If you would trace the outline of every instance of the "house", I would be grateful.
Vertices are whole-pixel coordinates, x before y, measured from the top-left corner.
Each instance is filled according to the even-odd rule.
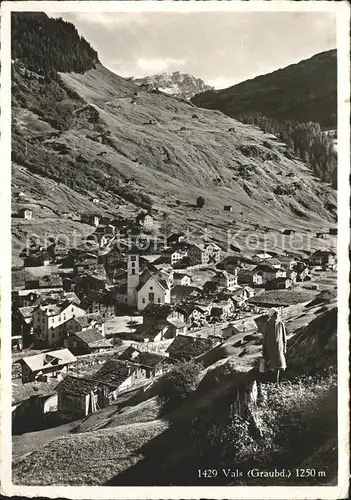
[[[106,236],[113,237],[116,233],[116,229],[114,225],[109,223],[107,224],[99,224],[96,228],[93,234],[97,236],[99,240],[99,237]]]
[[[195,299],[201,295],[202,291],[202,289],[198,287],[186,285],[187,286],[181,285],[176,285],[172,288],[171,293],[171,300],[172,304],[178,304],[183,302],[186,301]]]
[[[21,365],[22,371],[22,383],[32,382],[37,380],[42,381],[47,381],[50,379],[60,379],[62,375],[68,372],[68,367],[76,362],[76,358],[67,348],[48,352],[43,352],[35,355],[22,358],[17,362]]]
[[[228,212],[232,212],[233,208],[232,205],[224,205],[223,210]]]
[[[320,266],[324,268],[333,268],[336,264],[336,255],[334,251],[328,250],[318,250],[312,254],[309,258],[308,261],[311,267],[312,266]]]
[[[136,221],[137,225],[145,227],[153,227],[154,225],[154,220],[150,212],[144,213],[146,212],[140,212],[136,218]]]
[[[260,264],[254,269],[257,271],[261,273],[262,273],[262,282],[265,283],[268,281],[270,281],[280,277],[286,277],[286,270],[270,266],[265,264],[261,265]]]
[[[170,329],[170,323],[166,320],[162,318],[156,318],[144,322],[146,323],[136,325],[134,332],[128,334],[130,338],[136,341],[141,342],[157,342],[171,337],[166,334],[171,334]]]
[[[33,217],[33,213],[31,209],[27,208],[23,208],[18,211],[18,216],[26,220],[31,220],[35,217]]]
[[[247,295],[248,298],[250,298],[254,296],[256,292],[255,289],[254,289],[249,286],[244,286],[244,290]]]
[[[188,360],[194,358],[203,354],[211,349],[215,345],[212,339],[205,338],[201,338],[188,335],[178,335],[169,346],[166,351],[170,358],[181,361]]]
[[[103,318],[107,318],[115,316],[116,312],[116,300],[112,293],[107,292],[95,291],[91,291],[82,297],[81,298],[81,307],[89,314],[99,314]]]
[[[239,322],[235,322],[231,323],[226,327],[222,329],[221,334],[222,338],[225,340],[235,335],[242,333],[257,333],[258,329],[256,322],[253,319],[249,318],[243,320]]]
[[[20,335],[24,346],[30,345],[33,333],[33,313],[37,306],[27,306],[13,310],[12,317],[12,330],[14,334]]]
[[[96,329],[92,328],[88,329],[85,329],[68,335],[64,340],[64,346],[70,350],[73,354],[77,355],[81,355],[95,353],[105,351],[111,349],[113,346],[111,342],[103,337]]]
[[[190,286],[191,284],[191,277],[189,274],[178,272],[174,272],[173,277],[173,286]]]
[[[186,234],[183,232],[179,232],[177,233],[173,233],[169,236],[167,238],[167,244],[168,246],[172,246],[178,244],[186,242],[187,238]]]
[[[211,314],[211,316],[219,319],[224,320],[229,317],[234,313],[235,306],[233,301],[229,299],[230,300],[223,300],[216,302],[213,303],[210,314]]]
[[[80,296],[96,292],[105,293],[106,289],[106,276],[100,276],[89,273],[90,274],[85,274],[78,276],[73,279],[73,283],[71,285],[77,295]]]
[[[280,256],[279,259],[282,267],[287,270],[290,271],[296,266],[297,262],[297,260],[293,257],[286,255],[284,256]]]
[[[25,289],[31,289],[31,290],[35,289],[58,290],[63,290],[63,282],[61,276],[57,275],[46,275],[41,278],[37,279],[25,280]]]
[[[145,369],[146,373],[146,378],[158,377],[162,375],[168,371],[172,365],[169,359],[169,357],[138,349],[131,345],[117,358],[123,361],[127,361],[133,364],[138,365]]]
[[[127,291],[128,305],[131,307],[136,307],[139,311],[144,309],[149,303],[162,304],[170,304],[171,300],[171,285],[169,277],[167,274],[159,271],[155,268],[151,266],[147,267],[140,273],[140,261],[139,254],[132,249],[131,253],[128,254],[127,269]]]
[[[98,385],[96,381],[91,379],[67,375],[56,387],[57,397],[57,408],[61,418],[74,419],[85,417],[91,413],[95,412],[97,408],[98,394]]]
[[[301,264],[296,267],[296,281],[298,282],[305,281],[306,277],[308,277],[310,272],[310,269],[305,265],[301,265]]]
[[[167,252],[167,253],[170,257],[170,261],[171,265],[173,265],[182,260],[186,257],[188,256],[188,252],[187,248],[183,248],[181,247],[179,248],[175,248],[170,251]]]
[[[82,222],[96,227],[99,226],[100,220],[100,216],[92,213],[93,214],[82,214],[81,216],[81,220]]]
[[[107,406],[116,399],[119,394],[133,390],[134,387],[144,383],[148,377],[146,369],[141,366],[122,361],[116,358],[111,358],[104,363],[103,366],[91,377],[99,384],[103,384],[103,393],[100,392],[100,407]]]
[[[86,314],[88,315],[72,318],[66,322],[65,326],[65,330],[68,335],[73,334],[80,331],[84,331],[93,328],[101,335],[104,337],[105,335],[105,326],[104,319],[98,314]]]
[[[56,379],[51,379],[47,382],[42,382],[36,381],[23,384],[15,382],[12,383],[12,411],[11,416],[13,433],[21,433],[35,431],[42,425],[43,420],[57,410],[57,395],[55,388],[60,381]]]
[[[211,279],[211,281],[217,284],[220,289],[231,290],[232,290],[238,285],[237,270],[235,274],[232,274],[226,271],[218,271]]]
[[[262,259],[259,264],[261,266],[265,266],[265,265],[278,269],[282,268],[281,261],[276,258],[273,257],[269,259]]]
[[[217,244],[213,243],[205,243],[198,245],[194,245],[197,246],[201,251],[201,264],[211,264],[211,263],[215,264],[219,262],[220,262],[221,256],[221,249]]]
[[[84,316],[86,314],[85,310],[78,306],[67,301],[64,301],[60,303],[51,303],[38,306],[33,312],[33,332],[36,340],[50,347],[61,342],[65,336],[65,325],[67,321],[74,317]]]
[[[257,263],[261,262],[263,260],[271,259],[272,257],[272,255],[268,253],[265,253],[261,252],[263,253],[258,253],[253,255],[251,258],[252,262]]]
[[[284,277],[277,277],[277,278],[266,282],[264,287],[268,290],[275,289],[287,289],[291,288],[292,284],[292,280],[290,278]]]
[[[263,273],[257,270],[255,265],[252,269],[248,268],[243,268],[238,270],[238,283],[241,284],[258,285],[262,285],[263,281]]]

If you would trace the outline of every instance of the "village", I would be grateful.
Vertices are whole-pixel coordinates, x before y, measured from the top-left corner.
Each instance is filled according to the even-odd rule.
[[[152,211],[141,210],[133,219],[116,220],[94,213],[82,214],[81,220],[92,226],[93,233],[78,247],[70,248],[54,242],[45,247],[34,245],[26,249],[24,269],[40,271],[37,279],[26,279],[24,285],[15,287],[12,293],[13,405],[13,432],[25,432],[38,424],[42,429],[56,422],[72,421],[98,411],[117,402],[124,397],[147,388],[179,362],[192,359],[197,360],[223,343],[239,347],[250,341],[260,346],[261,335],[257,320],[273,306],[284,308],[296,303],[306,303],[324,292],[336,297],[336,253],[329,249],[314,251],[306,260],[289,254],[279,255],[274,252],[229,252],[213,241],[190,241],[187,232],[174,232],[164,238],[158,229],[158,221]],[[34,213],[24,209],[19,216],[31,221]]]

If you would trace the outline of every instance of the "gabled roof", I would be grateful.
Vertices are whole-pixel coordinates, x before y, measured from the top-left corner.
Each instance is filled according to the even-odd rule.
[[[46,275],[39,279],[39,287],[44,288],[46,288],[52,286],[58,286],[62,287],[62,280],[61,276],[53,275]]]
[[[136,289],[137,291],[141,290],[146,283],[151,279],[155,280],[161,287],[163,290],[167,290],[170,288],[169,285],[166,280],[162,279],[160,279],[153,274],[148,267],[143,272],[141,278],[142,282],[138,285]]]
[[[146,351],[140,351],[130,346],[130,347],[125,350],[117,359],[128,361],[142,366],[148,368],[152,368],[170,359],[169,358],[155,353],[151,353]]]
[[[281,271],[280,269],[270,266],[266,264],[258,264],[258,265],[255,269],[256,272],[277,272]]]
[[[310,258],[317,257],[321,257],[331,255],[336,255],[334,251],[330,250],[319,250],[321,249],[317,250],[310,256]]]
[[[85,330],[76,332],[73,334],[79,339],[90,347],[92,348],[97,347],[112,347],[111,343],[102,336],[96,329],[93,328]]]
[[[250,318],[246,319],[241,320],[243,321],[231,323],[225,328],[222,329],[225,330],[229,328],[234,328],[239,332],[246,332],[256,330],[258,328],[256,323],[253,319]]]
[[[206,352],[213,347],[213,342],[211,339],[199,338],[191,336],[182,335],[178,335],[173,341],[167,349],[168,354],[171,358],[180,359],[185,359],[187,360],[200,355]]]
[[[20,362],[26,364],[32,372],[35,372],[51,366],[63,366],[75,362],[76,358],[67,348],[48,352],[43,352],[36,355],[25,357],[20,360]]]
[[[109,360],[93,375],[92,379],[97,382],[101,382],[115,388],[119,387],[129,376],[134,367],[129,366],[121,361],[113,358]]]
[[[96,388],[96,381],[86,378],[78,377],[67,375],[56,387],[56,392],[64,392],[76,395],[87,395]]]
[[[18,310],[23,317],[24,319],[28,319],[32,317],[33,315],[34,310],[38,307],[36,306],[29,306],[27,307],[20,307]]]

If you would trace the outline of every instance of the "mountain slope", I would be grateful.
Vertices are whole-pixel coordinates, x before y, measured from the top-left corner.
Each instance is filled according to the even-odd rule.
[[[310,58],[271,73],[257,77],[219,91],[209,91],[195,96],[192,100],[196,105],[210,109],[218,109],[231,116],[242,114],[260,113],[281,120],[316,121],[324,128],[336,128],[337,92],[337,50],[330,50],[316,55]]]
[[[177,71],[170,74],[166,72],[140,78],[133,78],[132,82],[138,85],[150,86],[150,88],[156,88],[168,94],[186,99],[190,99],[197,94],[210,90],[214,90],[214,88],[208,85],[201,79],[188,74]]]
[[[48,231],[59,218],[62,227],[65,223],[63,214],[69,210],[78,214],[92,209],[118,218],[133,215],[143,206],[153,205],[156,218],[161,225],[167,216],[170,229],[190,228],[193,238],[199,238],[207,227],[211,238],[227,247],[228,229],[237,234],[234,244],[245,249],[249,244],[248,236],[254,234],[259,249],[272,236],[271,246],[280,249],[289,242],[283,241],[281,230],[286,227],[296,229],[303,242],[292,251],[317,248],[324,243],[313,238],[311,232],[327,229],[335,220],[336,194],[330,187],[314,178],[306,165],[296,159],[275,137],[232,119],[217,111],[198,109],[189,102],[149,89],[143,89],[111,72],[98,63],[93,63],[96,67],[82,73],[61,73],[49,81],[42,79],[37,72],[28,70],[22,61],[13,62],[13,129],[12,138],[13,178],[13,209],[17,210],[24,202],[18,198],[19,191],[24,191],[34,211],[34,222],[14,218],[14,236],[18,248],[30,231],[42,220]],[[199,195],[205,197],[205,206],[200,210],[194,206]],[[232,213],[223,212],[223,205],[233,205]],[[99,207],[90,201],[93,196],[100,198]]]

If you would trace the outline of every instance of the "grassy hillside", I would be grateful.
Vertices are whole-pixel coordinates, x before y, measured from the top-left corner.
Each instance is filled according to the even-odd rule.
[[[67,224],[62,215],[68,211],[79,213],[92,210],[116,216],[131,215],[143,206],[154,205],[160,224],[167,215],[170,229],[188,228],[196,238],[207,228],[215,240],[226,246],[228,229],[238,234],[234,244],[246,248],[248,235],[254,231],[260,247],[264,239],[271,238],[271,246],[281,249],[284,243],[280,234],[283,227],[295,228],[303,242],[299,249],[306,248],[310,232],[326,229],[335,221],[336,192],[313,176],[307,166],[286,152],[286,147],[273,136],[259,131],[256,127],[245,125],[218,112],[198,109],[188,102],[153,91],[142,90],[98,64],[96,68],[83,73],[62,73],[59,80],[44,83],[33,73],[25,73],[23,66],[13,67],[13,209],[17,210],[24,202],[16,197],[20,191],[24,191],[38,221],[44,219],[48,231],[55,230],[54,218],[59,219],[61,225]],[[16,253],[14,262],[18,263],[17,247],[24,243],[23,232],[30,230],[30,223],[23,229],[23,221],[16,219],[15,228]],[[199,195],[205,197],[205,207],[199,211],[194,204]],[[96,195],[101,201],[99,208],[88,199]],[[222,212],[225,204],[233,205],[233,213]],[[319,247],[321,242],[312,238],[311,247]]]
[[[218,109],[231,116],[242,114],[260,113],[281,120],[313,121],[319,123],[323,128],[336,129],[337,91],[337,50],[331,50],[316,55],[310,58],[271,73],[254,78],[225,89],[217,91],[209,91],[194,97],[193,101],[196,105],[211,109]]]

